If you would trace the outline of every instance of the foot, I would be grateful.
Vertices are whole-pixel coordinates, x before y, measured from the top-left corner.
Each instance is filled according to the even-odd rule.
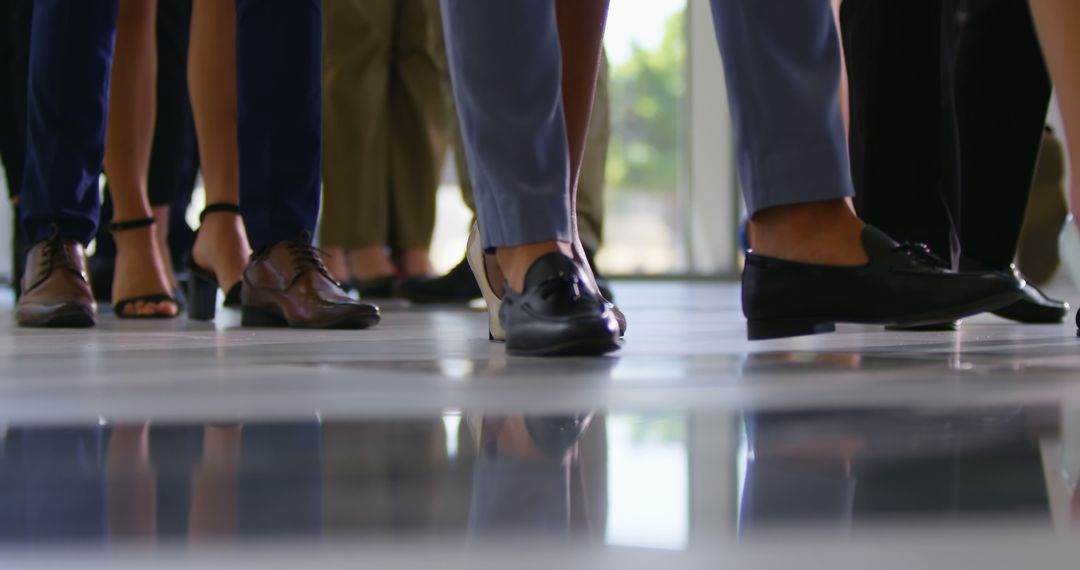
[[[354,300],[343,290],[327,269],[318,250],[310,245],[310,235],[300,235],[297,239],[280,242],[254,256],[244,272],[244,285],[242,289],[242,323],[246,326],[288,326],[296,328],[359,329],[371,327],[380,322],[379,309],[373,305]]]
[[[398,270],[391,258],[388,249],[384,246],[367,246],[350,250],[349,259],[350,277],[346,282],[355,290],[361,298],[378,299],[390,299],[395,297],[398,280]]]
[[[980,272],[954,273],[940,267],[940,262],[923,247],[898,244],[877,229],[866,225],[861,236],[862,247],[868,258],[867,264],[852,266],[797,262],[770,257],[754,252],[747,255],[743,276],[743,310],[748,319],[749,338],[755,340],[831,332],[837,322],[915,326],[945,322],[1004,307],[1020,298],[1021,293],[1014,281],[999,272]]]
[[[506,333],[506,347],[509,354],[542,356],[557,355],[602,355],[618,349],[619,326],[611,310],[604,301],[588,287],[582,270],[569,255],[556,251],[539,256],[527,270],[520,288],[508,279],[498,317]],[[506,274],[512,280],[515,268],[512,264]]]
[[[385,246],[364,246],[364,247],[349,249],[348,264],[350,272],[350,281],[373,281],[396,277],[398,272],[397,268],[391,259],[388,250]]]
[[[222,291],[229,292],[240,281],[251,254],[242,218],[234,213],[226,212],[212,212],[205,216],[198,232],[192,254],[194,263],[198,266],[214,273]]]
[[[118,316],[129,317],[175,317],[180,313],[177,302],[171,299],[174,289],[170,284],[153,226],[115,231],[114,236],[117,246],[112,292],[112,301],[119,310]],[[144,300],[139,297],[151,297]]]
[[[489,280],[499,274],[490,266],[493,260],[507,285],[515,291],[522,291],[525,286],[526,275],[538,259],[550,253],[558,253],[565,257],[574,258],[573,246],[569,243],[556,241],[548,241],[528,244],[512,247],[498,248],[494,260],[485,255]],[[496,290],[497,295],[504,296],[505,292]]]
[[[97,308],[87,277],[87,261],[84,247],[76,241],[63,239],[55,228],[50,238],[31,247],[26,255],[25,271],[21,285],[22,292],[16,306],[16,321],[21,327],[87,327],[95,325]]]
[[[811,264],[835,266],[858,266],[868,263],[868,256],[861,239],[864,224],[854,213],[844,200],[827,201],[771,208],[757,213],[749,223],[749,240],[753,253],[772,258]]]
[[[433,267],[429,253],[426,249],[407,249],[402,251],[401,250],[399,263],[401,276],[407,279],[428,279],[436,275]]]

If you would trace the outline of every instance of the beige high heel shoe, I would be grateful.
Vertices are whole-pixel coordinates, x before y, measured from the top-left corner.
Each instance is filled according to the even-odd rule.
[[[475,221],[471,229],[468,240],[466,258],[479,287],[486,304],[489,318],[489,339],[496,341],[505,341],[506,335],[499,318],[499,312],[501,305],[501,298],[494,293],[487,274],[483,249],[480,239],[478,225]]]
[[[489,318],[489,339],[502,342],[506,340],[506,334],[498,316],[502,300],[494,293],[488,277],[483,248],[481,243],[478,225],[475,221],[472,226],[468,240],[466,258],[479,287],[486,304]],[[619,326],[621,336],[625,335],[627,328],[627,321],[625,316],[619,308],[609,301],[606,302],[611,309]]]

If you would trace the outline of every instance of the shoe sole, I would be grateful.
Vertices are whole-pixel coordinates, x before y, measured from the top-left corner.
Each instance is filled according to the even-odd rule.
[[[326,323],[310,324],[299,324],[289,323],[285,317],[279,314],[250,307],[242,307],[241,325],[245,327],[286,328],[332,330],[357,330],[369,328],[378,324],[381,320],[380,315],[350,316]]]
[[[618,341],[611,339],[590,339],[575,341],[565,342],[539,347],[517,347],[507,346],[506,351],[508,355],[517,356],[601,356],[618,350],[622,347]]]
[[[42,328],[89,328],[96,325],[96,317],[93,311],[78,305],[72,305],[59,308],[44,316],[18,323],[21,327]]]
[[[861,321],[842,318],[755,319],[747,320],[748,339],[752,341],[796,337],[835,332],[835,323],[842,323],[893,326],[901,326],[909,328],[933,325],[948,321],[958,320],[978,314],[995,311],[1016,301],[1023,295],[1018,291],[1001,294],[989,299],[971,303],[950,309],[921,314],[901,320],[874,321],[866,320]]]

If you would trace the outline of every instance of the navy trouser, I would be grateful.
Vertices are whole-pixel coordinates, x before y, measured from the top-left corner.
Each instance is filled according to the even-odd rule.
[[[319,0],[237,0],[238,132],[241,204],[249,238],[256,249],[314,230],[318,214],[321,111],[321,4]],[[98,179],[103,159],[109,82],[117,14],[117,0],[42,0],[35,2],[30,58],[28,116],[28,155],[23,187],[23,221],[32,243],[46,239],[54,223],[62,235],[88,244],[96,230],[100,205]]]
[[[33,8],[29,67],[27,113],[27,155],[21,195],[21,215],[28,239],[32,244],[46,239],[54,223],[64,237],[89,243],[97,227],[100,204],[98,180],[103,163],[109,83],[118,7],[118,0],[35,0]]]
[[[449,61],[466,154],[473,179],[483,246],[506,247],[549,240],[570,241],[569,158],[561,93],[561,57],[553,0],[443,0]],[[723,59],[736,138],[739,177],[750,214],[775,206],[844,198],[853,194],[838,96],[840,65],[839,43],[828,0],[711,0]]]
[[[320,0],[236,0],[237,20],[237,44],[240,202],[248,236],[254,251],[294,237],[303,232],[313,233],[319,213],[321,150],[321,71],[322,21]]]

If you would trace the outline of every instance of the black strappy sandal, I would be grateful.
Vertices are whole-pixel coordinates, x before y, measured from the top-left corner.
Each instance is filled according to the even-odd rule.
[[[124,319],[170,319],[178,317],[181,309],[180,304],[173,296],[167,293],[160,293],[135,297],[118,301],[113,304],[113,310],[116,317]],[[129,306],[139,302],[146,303],[152,303],[171,302],[177,309],[177,313],[172,315],[160,313],[150,315],[132,314],[125,314],[124,310]],[[157,223],[153,217],[112,223],[109,225],[110,232],[114,234],[125,231],[150,227]]]
[[[217,292],[220,287],[216,274],[212,271],[198,266],[195,262],[193,252],[188,255],[186,264],[189,271],[188,310],[189,318],[196,320],[211,320],[216,316]],[[226,203],[216,203],[207,205],[200,215],[200,224],[208,214],[220,212],[240,215],[240,209],[237,205]],[[228,308],[240,308],[242,281],[236,283],[225,295],[224,306]]]

